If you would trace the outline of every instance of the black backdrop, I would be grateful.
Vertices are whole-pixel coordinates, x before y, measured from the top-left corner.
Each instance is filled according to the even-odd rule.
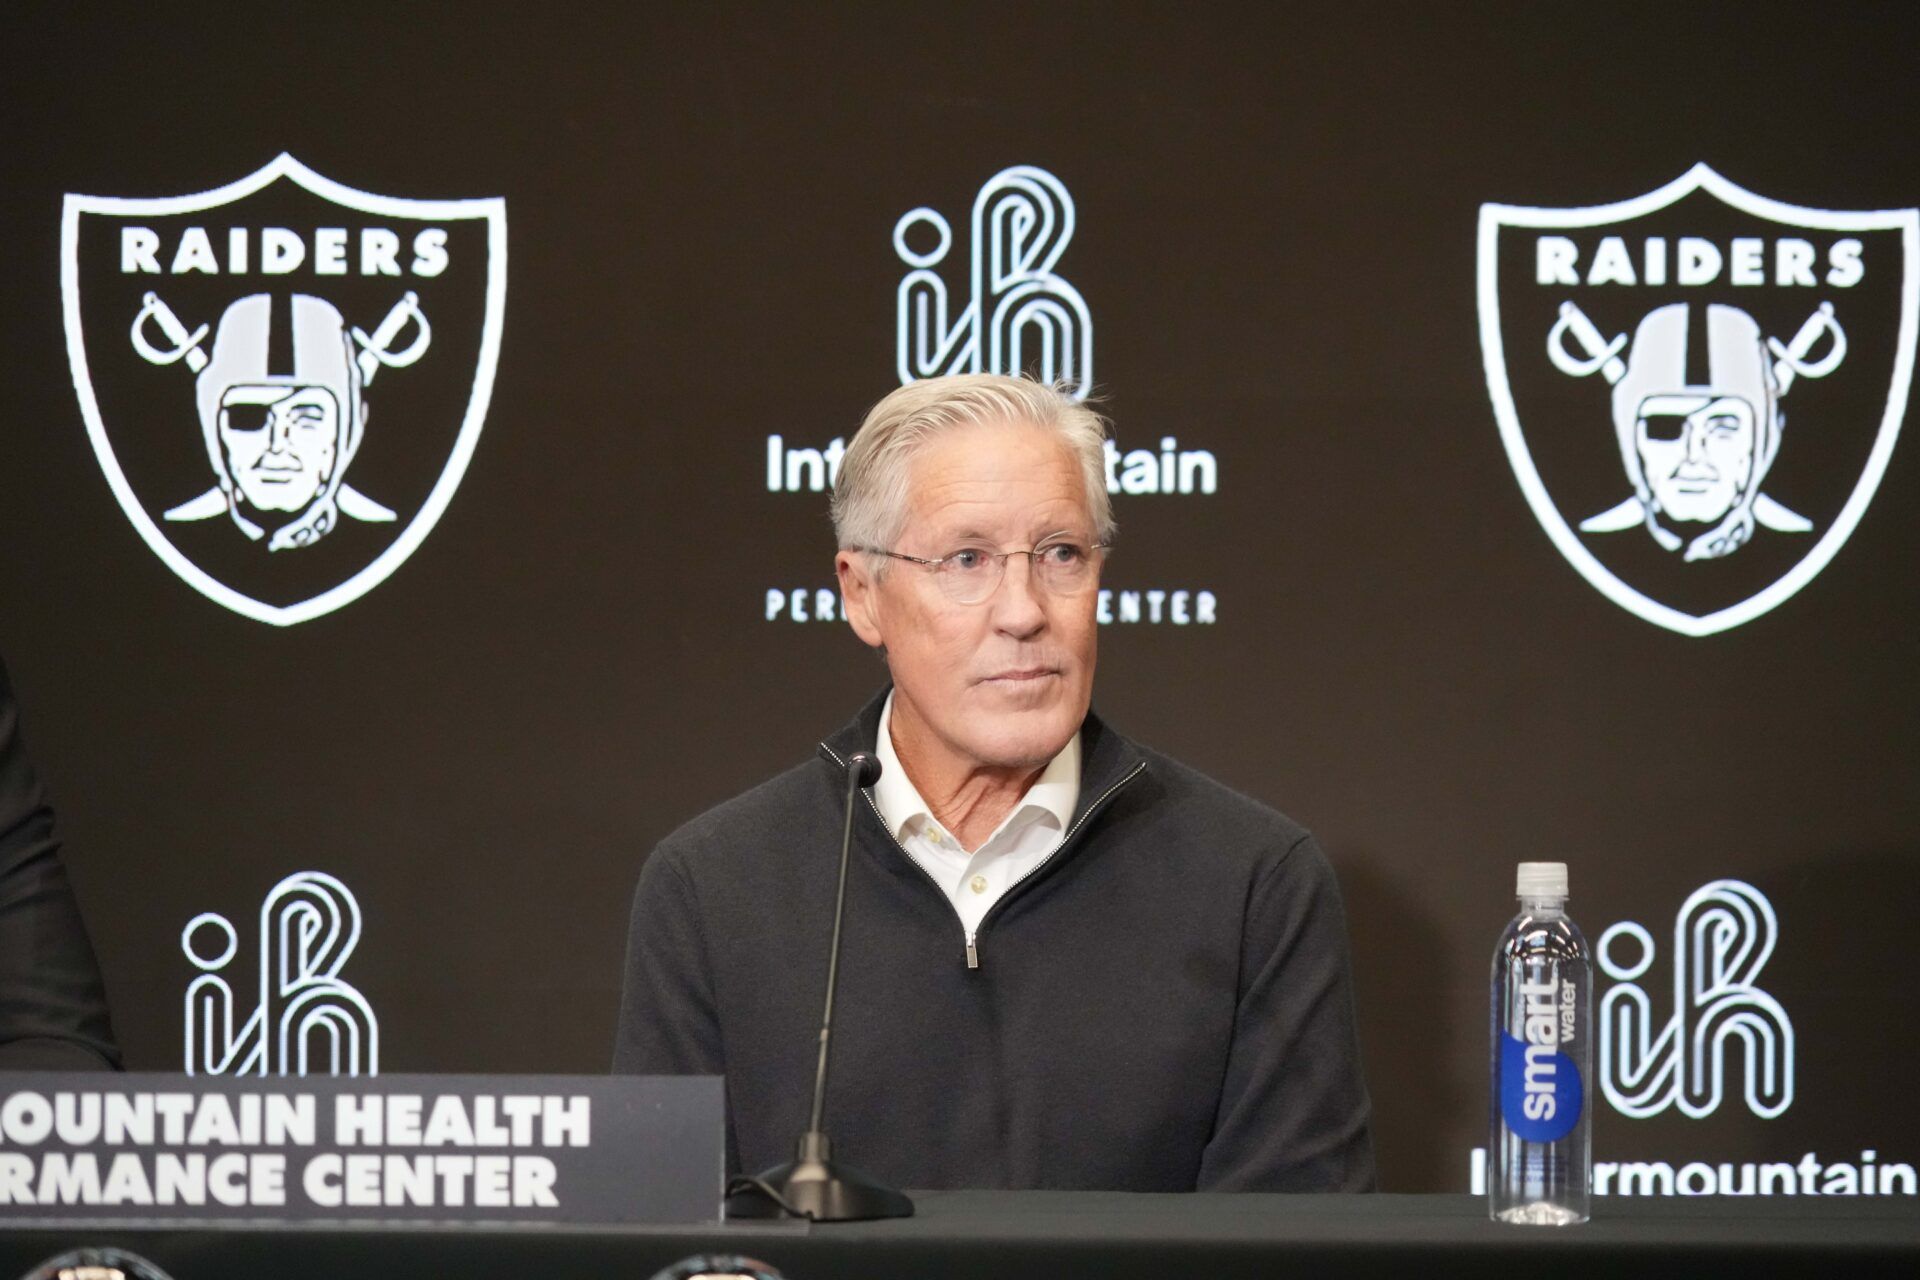
[[[205,910],[236,921],[245,973],[261,898],[292,871],[323,870],[352,887],[366,932],[342,973],[379,1013],[384,1071],[601,1071],[608,1059],[629,891],[648,848],[677,823],[808,753],[883,677],[844,626],[767,617],[770,591],[831,586],[824,495],[767,490],[767,436],[822,449],[895,383],[896,220],[929,205],[954,227],[944,278],[963,298],[970,202],[1005,167],[1037,165],[1071,190],[1079,223],[1056,267],[1090,306],[1096,378],[1125,451],[1171,438],[1217,459],[1217,493],[1122,495],[1109,587],[1214,592],[1217,622],[1105,627],[1096,700],[1110,721],[1310,824],[1330,849],[1347,894],[1384,1182],[1394,1190],[1462,1188],[1485,1122],[1485,970],[1520,858],[1565,858],[1588,934],[1631,918],[1661,943],[1645,986],[1664,1020],[1672,920],[1689,893],[1722,876],[1754,885],[1779,914],[1779,945],[1757,981],[1794,1019],[1798,1094],[1778,1119],[1753,1115],[1729,1066],[1727,1099],[1706,1119],[1599,1112],[1599,1159],[1920,1161],[1908,944],[1920,895],[1913,445],[1900,445],[1852,538],[1802,592],[1743,626],[1691,638],[1637,618],[1587,585],[1541,531],[1502,447],[1478,337],[1475,234],[1483,202],[1573,208],[1641,196],[1702,163],[1764,197],[1823,210],[1904,209],[1920,203],[1913,18],[1905,7],[1673,6],[451,6],[422,11],[329,6],[11,7],[1,32],[0,635],[101,958],[130,1067],[174,1070],[181,1059],[182,925]],[[235,614],[190,588],[150,551],[108,489],[78,402],[61,315],[62,196],[185,196],[243,179],[283,151],[347,188],[410,199],[504,198],[509,265],[496,382],[470,467],[440,522],[391,577],[346,607],[283,629]],[[135,428],[202,449],[184,377]],[[473,347],[480,312],[421,288],[447,353]],[[369,439],[401,439],[396,369],[371,386]],[[88,332],[94,366],[129,360],[121,315]],[[1586,386],[1590,431],[1609,433],[1603,390]],[[1886,325],[1854,335],[1862,351],[1899,345]],[[445,450],[439,428],[389,448]],[[190,298],[219,282],[156,283]]]

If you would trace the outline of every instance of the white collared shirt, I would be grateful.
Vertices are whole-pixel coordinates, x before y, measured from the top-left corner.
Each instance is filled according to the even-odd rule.
[[[889,693],[880,718],[876,749],[882,775],[870,791],[883,820],[902,847],[945,891],[963,923],[970,944],[984,915],[1009,888],[1042,863],[1061,845],[1079,795],[1081,765],[1079,735],[1075,733],[989,838],[970,854],[939,824],[898,758],[890,733],[893,694]]]

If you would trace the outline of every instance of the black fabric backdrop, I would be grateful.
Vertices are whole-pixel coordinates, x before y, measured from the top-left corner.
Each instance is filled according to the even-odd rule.
[[[235,921],[245,975],[261,898],[290,872],[324,870],[353,889],[366,931],[342,973],[378,1012],[386,1071],[600,1071],[608,1061],[629,890],[651,843],[687,817],[808,754],[884,676],[843,626],[766,617],[769,591],[831,586],[824,494],[767,490],[766,438],[822,449],[895,384],[896,219],[929,205],[954,227],[944,278],[962,300],[973,195],[1008,165],[1037,165],[1071,190],[1079,223],[1056,268],[1089,303],[1097,379],[1123,448],[1209,450],[1218,492],[1121,496],[1110,588],[1213,591],[1217,622],[1105,627],[1096,702],[1115,725],[1290,813],[1321,835],[1347,892],[1383,1179],[1394,1190],[1464,1189],[1469,1149],[1485,1140],[1485,973],[1521,858],[1566,859],[1588,935],[1631,918],[1661,945],[1644,984],[1665,1019],[1673,916],[1694,889],[1723,876],[1753,884],[1779,913],[1779,944],[1757,981],[1794,1019],[1797,1099],[1771,1121],[1746,1108],[1733,1053],[1726,1099],[1707,1119],[1598,1112],[1599,1159],[1920,1161],[1909,931],[1920,901],[1913,444],[1899,445],[1854,535],[1805,590],[1749,623],[1698,639],[1650,625],[1589,587],[1541,531],[1502,448],[1478,340],[1475,231],[1482,202],[1577,207],[1641,196],[1702,162],[1763,197],[1826,210],[1920,205],[1912,13],[1899,6],[453,6],[424,9],[13,6],[0,29],[0,433],[0,632],[133,1068],[178,1069],[187,920],[209,910]],[[114,499],[87,435],[62,334],[62,196],[180,196],[236,182],[284,152],[348,188],[417,200],[504,197],[509,261],[497,379],[470,467],[437,527],[387,581],[338,611],[283,629],[237,615],[190,588],[152,553]],[[407,436],[393,410],[415,370],[390,369],[370,387],[369,448],[445,450],[446,429]],[[419,283],[447,362],[473,359],[478,305]],[[139,426],[202,449],[184,373]],[[152,286],[208,324],[221,282],[161,275]],[[133,368],[120,314],[88,322],[91,363]],[[1887,384],[1889,324],[1861,318],[1855,367]],[[1560,392],[1602,439],[1612,430],[1598,383]],[[111,255],[87,261],[82,294],[115,278]],[[406,280],[347,316],[369,328]]]

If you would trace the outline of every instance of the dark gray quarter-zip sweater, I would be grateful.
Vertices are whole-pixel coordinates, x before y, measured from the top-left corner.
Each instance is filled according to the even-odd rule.
[[[1372,1190],[1375,1180],[1367,1096],[1358,1059],[1344,915],[1332,870],[1312,836],[1280,814],[1117,734],[1090,715],[1083,726],[1081,797],[1061,848],[1007,892],[980,924],[971,968],[963,925],[945,893],[896,843],[868,798],[857,801],[825,1126],[838,1159],[897,1187],[1084,1188],[1131,1190]],[[644,866],[635,898],[614,1066],[619,1073],[722,1074],[727,1078],[729,1171],[753,1173],[791,1159],[811,1101],[846,786],[845,759],[874,747],[883,693],[810,761],[697,818],[664,840]]]

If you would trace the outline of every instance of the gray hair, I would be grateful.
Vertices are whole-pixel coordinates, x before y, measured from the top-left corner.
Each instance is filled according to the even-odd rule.
[[[911,382],[890,393],[870,410],[843,457],[832,496],[831,511],[839,548],[889,549],[905,527],[908,502],[907,481],[912,459],[935,436],[958,425],[1029,424],[1055,433],[1080,462],[1089,514],[1096,542],[1110,543],[1116,530],[1105,472],[1106,419],[1058,387],[1029,379],[987,374],[945,376]]]

